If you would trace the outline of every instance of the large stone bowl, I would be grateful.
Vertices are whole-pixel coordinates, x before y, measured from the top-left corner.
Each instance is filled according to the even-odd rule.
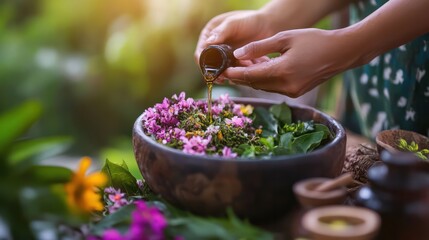
[[[261,220],[281,216],[287,213],[296,203],[292,189],[293,183],[307,178],[318,177],[326,177],[331,178],[339,175],[343,166],[345,156],[346,136],[344,129],[338,122],[328,115],[308,106],[298,105],[291,105],[293,120],[310,120],[327,125],[335,137],[324,146],[309,153],[284,156],[275,156],[269,159],[229,159],[213,156],[199,156],[186,154],[179,150],[168,147],[157,142],[144,133],[142,125],[142,116],[137,117],[133,130],[133,144],[135,156],[139,167],[144,178],[151,189],[175,206],[203,215],[223,215],[227,208],[231,207],[237,215],[254,220]],[[269,107],[278,102],[249,98],[234,98],[233,102],[248,104],[255,106]]]

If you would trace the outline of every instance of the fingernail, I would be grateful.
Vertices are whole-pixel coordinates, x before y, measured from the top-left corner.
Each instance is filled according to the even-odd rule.
[[[217,37],[217,35],[215,34],[211,35],[207,40],[207,42],[211,43],[215,41]]]
[[[245,52],[244,48],[240,48],[236,49],[233,53],[235,57],[239,59],[240,58],[244,56],[245,56]]]

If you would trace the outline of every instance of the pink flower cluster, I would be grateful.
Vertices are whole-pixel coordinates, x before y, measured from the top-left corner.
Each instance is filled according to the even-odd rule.
[[[89,239],[116,240],[161,240],[165,239],[164,231],[167,226],[167,220],[164,215],[160,212],[158,208],[154,207],[147,206],[144,201],[135,201],[136,209],[132,213],[131,225],[127,233],[123,235],[115,229],[109,229],[104,232],[101,238],[92,237]],[[174,239],[180,239],[179,237]]]
[[[167,98],[164,98],[163,102],[157,104],[153,107],[146,110],[143,114],[143,125],[148,134],[152,135],[158,140],[165,144],[169,143],[173,138],[179,139],[187,133],[182,129],[178,128],[179,122],[178,116],[180,112],[184,112],[191,111],[199,107],[197,103],[191,98],[185,99],[185,93],[183,92],[178,96],[174,95],[171,100]]]
[[[144,111],[142,121],[143,127],[147,135],[151,136],[158,142],[172,146],[179,149],[188,154],[202,155],[211,154],[219,155],[232,158],[237,156],[229,146],[219,146],[219,141],[215,144],[212,140],[223,137],[217,133],[224,128],[234,128],[238,129],[251,128],[252,120],[248,117],[243,105],[234,103],[227,94],[220,96],[212,105],[213,122],[208,122],[207,103],[205,100],[196,101],[191,98],[187,98],[183,91],[179,96],[175,95],[170,99],[166,98],[160,103]]]

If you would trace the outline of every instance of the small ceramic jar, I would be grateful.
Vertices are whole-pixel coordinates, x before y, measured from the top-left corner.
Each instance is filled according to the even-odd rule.
[[[324,206],[329,205],[340,204],[344,203],[347,196],[347,191],[346,187],[342,186],[336,188],[328,191],[320,191],[314,190],[321,184],[330,180],[331,179],[325,178],[309,178],[311,179],[304,180],[294,185],[293,190],[298,201],[302,207],[307,209],[312,208],[319,206]]]
[[[374,212],[368,209],[357,207],[335,205],[337,206],[318,207],[307,212],[302,219],[302,225],[309,233],[311,239],[316,240],[368,240],[373,239],[376,235],[380,225],[380,217]]]

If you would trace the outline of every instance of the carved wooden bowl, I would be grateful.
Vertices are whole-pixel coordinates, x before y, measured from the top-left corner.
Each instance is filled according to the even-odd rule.
[[[284,156],[276,156],[269,159],[229,159],[213,156],[199,156],[186,154],[179,150],[168,147],[157,142],[144,133],[142,125],[142,116],[137,117],[133,130],[133,144],[135,156],[139,167],[144,178],[152,190],[174,205],[198,214],[209,215],[224,215],[227,208],[231,207],[237,215],[252,219],[270,218],[283,215],[297,203],[292,190],[293,183],[307,178],[320,177],[332,178],[339,175],[343,166],[345,156],[346,136],[344,129],[338,122],[328,115],[308,106],[298,105],[291,105],[293,120],[310,120],[327,125],[335,137],[324,146],[309,153]],[[234,102],[267,108],[279,102],[249,98],[233,98]]]

